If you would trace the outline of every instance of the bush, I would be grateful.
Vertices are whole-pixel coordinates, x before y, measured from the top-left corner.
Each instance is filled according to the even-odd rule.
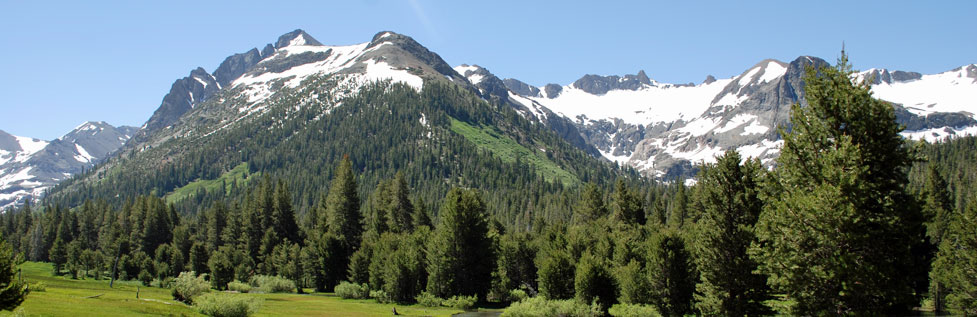
[[[257,312],[261,307],[263,300],[252,296],[231,294],[213,293],[208,293],[197,298],[194,307],[202,314],[217,317],[242,317],[251,315]]]
[[[467,310],[473,307],[477,300],[477,296],[452,296],[451,298],[445,299],[442,303],[442,305],[458,309]]]
[[[46,285],[42,282],[37,282],[35,283],[29,283],[28,286],[28,290],[31,292],[45,292],[46,290]]]
[[[233,291],[241,293],[247,293],[251,291],[252,289],[251,285],[238,281],[234,280],[236,281],[228,282],[227,287],[229,291]]]
[[[375,299],[378,303],[391,303],[392,301],[388,294],[385,292],[381,290],[377,290],[375,291],[370,291],[369,293],[371,298]]]
[[[440,307],[443,301],[444,300],[430,293],[426,292],[422,292],[422,293],[416,296],[415,299],[419,305],[427,307]]]
[[[188,304],[192,304],[195,297],[207,292],[210,290],[210,283],[206,281],[204,275],[196,276],[195,272],[181,272],[179,276],[172,282],[172,295],[174,299]]]
[[[651,305],[622,304],[618,304],[611,307],[609,313],[610,311],[611,316],[624,317],[658,317],[663,316],[658,311],[656,307]]]
[[[145,286],[151,286],[151,284],[153,280],[153,277],[146,269],[142,270],[138,273],[138,280]]]
[[[519,289],[514,289],[509,291],[508,296],[508,300],[511,302],[518,302],[524,300],[529,297],[525,290]]]
[[[291,293],[296,287],[294,282],[283,277],[277,276],[257,275],[251,278],[250,283],[253,287],[252,291],[262,293]]]
[[[335,287],[335,294],[344,299],[364,299],[369,297],[370,295],[369,287],[366,283],[362,284],[352,283],[344,281]]]
[[[542,297],[533,297],[514,303],[504,310],[501,316],[506,317],[537,317],[554,316],[581,317],[602,316],[603,313],[597,304],[587,305],[574,300],[547,300]]]

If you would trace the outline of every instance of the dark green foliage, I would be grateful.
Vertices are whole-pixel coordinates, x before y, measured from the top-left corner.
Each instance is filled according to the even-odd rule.
[[[950,222],[950,218],[953,213],[953,204],[948,191],[948,186],[945,180],[939,173],[937,166],[931,163],[929,166],[926,184],[923,190],[921,199],[924,217],[929,220],[926,222],[927,234],[931,247],[927,255],[928,256],[935,252],[937,247],[941,244]],[[931,277],[934,275],[940,275],[935,273],[935,267],[930,272],[931,278],[929,281],[929,295],[933,302],[933,307],[934,311],[941,313],[945,311],[946,297],[945,287],[941,282]]]
[[[647,273],[639,261],[633,260],[626,265],[619,267],[616,273],[620,296],[619,298],[622,303],[629,304],[647,304],[651,302],[650,295],[651,293],[650,284]]]
[[[0,310],[7,310],[11,311],[15,308],[20,305],[29,293],[28,285],[17,280],[17,257],[2,235],[0,235]]]
[[[215,289],[222,290],[227,289],[227,284],[235,279],[235,269],[232,257],[233,250],[228,247],[222,247],[215,252],[210,258],[208,262],[209,269],[211,273],[210,278],[212,284]]]
[[[693,294],[696,282],[694,264],[686,246],[685,241],[679,233],[671,229],[666,229],[654,235],[650,241],[647,270],[651,292],[651,301],[664,316],[682,316],[693,312]]]
[[[618,294],[616,281],[609,271],[607,262],[589,255],[582,256],[576,267],[574,288],[577,300],[584,303],[597,303],[605,313],[610,307],[618,302]]]
[[[403,172],[398,172],[390,184],[390,204],[387,209],[387,227],[393,232],[397,233],[413,231],[414,227],[413,223],[414,207],[408,196],[410,192]]]
[[[509,291],[517,289],[525,289],[534,294],[538,291],[538,270],[534,261],[537,257],[537,248],[532,243],[530,235],[521,233],[509,233],[502,236],[499,242],[498,266],[494,274],[494,280],[496,284],[493,289],[498,293],[507,295]]]
[[[589,183],[584,185],[581,197],[574,211],[574,218],[579,222],[589,222],[607,216],[608,210],[604,200],[604,193],[595,183]]]
[[[943,286],[946,299],[946,307],[956,315],[977,315],[977,264],[977,220],[977,203],[971,202],[964,212],[952,214],[948,228],[944,234],[934,266],[932,274],[933,280]]]
[[[370,266],[369,279],[371,287],[385,292],[391,301],[404,303],[413,301],[425,288],[428,277],[426,263],[426,240],[430,233],[430,229],[422,228],[413,233],[394,233],[390,232],[384,233],[372,247],[372,258]]]
[[[763,169],[758,160],[750,158],[741,164],[742,159],[737,151],[729,151],[717,158],[717,163],[704,165],[698,174],[699,178],[695,188],[697,205],[701,206],[700,217],[696,224],[694,246],[695,262],[700,275],[696,297],[698,310],[704,315],[739,316],[766,315],[772,313],[763,301],[771,299],[766,275],[755,273],[758,265],[747,253],[749,246],[755,242],[754,227],[763,205],[758,195],[760,179]]]
[[[210,273],[209,263],[208,265],[210,255],[205,246],[205,245],[199,242],[195,242],[190,248],[189,265],[189,269],[194,272],[197,272],[201,274]]]
[[[554,250],[549,252],[539,260],[539,291],[540,295],[548,299],[555,300],[574,298],[575,293],[574,281],[568,277],[575,276],[575,263],[566,251],[562,250]]]
[[[320,256],[324,258],[325,267],[317,285],[320,289],[330,290],[341,281],[348,271],[349,258],[360,244],[363,230],[361,222],[360,203],[351,161],[346,157],[338,165],[328,194],[321,209],[325,232],[319,240],[318,245]]]
[[[903,314],[915,305],[923,290],[914,290],[926,267],[913,253],[925,240],[921,215],[912,196],[906,191],[907,173],[913,159],[909,148],[902,138],[891,104],[872,98],[868,85],[852,83],[850,66],[844,53],[837,66],[808,71],[805,77],[807,106],[793,105],[791,116],[791,130],[782,132],[784,142],[774,175],[769,183],[770,195],[765,198],[766,205],[757,225],[756,259],[761,263],[760,271],[770,275],[769,284],[795,301],[790,313],[799,314]]]
[[[474,295],[483,300],[491,285],[491,275],[496,263],[494,248],[489,232],[485,203],[476,191],[455,188],[451,190],[445,198],[440,213],[440,222],[429,241],[427,261],[428,265],[428,274],[427,291],[439,297],[445,298],[457,295]]]
[[[615,185],[615,189],[613,197],[614,211],[614,216],[616,220],[628,225],[644,225],[646,220],[645,214],[645,210],[640,199],[635,191],[629,187],[623,180],[619,180]]]

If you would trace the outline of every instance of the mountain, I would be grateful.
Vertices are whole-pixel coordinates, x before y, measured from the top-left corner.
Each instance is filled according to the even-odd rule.
[[[326,46],[299,29],[282,36],[274,44],[230,56],[212,75],[198,70],[174,84],[156,112],[114,158],[77,177],[57,185],[45,199],[51,203],[73,206],[96,196],[112,203],[123,203],[126,198],[145,193],[164,196],[182,210],[192,211],[214,200],[244,197],[242,190],[256,174],[286,180],[300,211],[312,208],[327,185],[336,162],[349,155],[359,176],[361,191],[367,194],[379,180],[392,177],[397,171],[403,171],[420,197],[434,203],[453,186],[483,189],[488,203],[499,206],[498,215],[510,221],[530,217],[526,209],[543,208],[543,197],[554,195],[585,181],[610,181],[623,176],[640,181],[637,175],[602,160],[596,148],[587,144],[571,121],[541,107],[513,102],[502,81],[484,70],[480,81],[461,74],[438,56],[409,37],[391,32],[379,32],[367,43],[339,46]]]
[[[510,99],[550,110],[566,118],[571,118],[588,143],[597,147],[605,158],[637,169],[651,176],[664,179],[693,175],[695,163],[712,161],[715,156],[728,149],[737,149],[745,156],[757,157],[771,165],[782,144],[776,127],[789,127],[790,106],[796,103],[804,104],[803,78],[806,67],[828,66],[827,62],[816,57],[802,56],[788,63],[775,60],[763,60],[737,76],[718,80],[711,76],[699,84],[669,84],[651,80],[642,70],[635,75],[615,76],[587,75],[566,86],[548,84],[542,89],[511,79],[503,80],[509,91],[522,97]],[[902,134],[909,138],[933,141],[949,136],[977,134],[977,65],[970,65],[939,74],[925,75],[913,72],[872,69],[855,74],[856,81],[868,80],[876,97],[891,102],[896,109],[897,120],[907,128]]]
[[[280,36],[277,41],[227,57],[212,74],[199,67],[174,83],[156,111],[114,158],[79,177],[55,187],[50,201],[74,205],[87,198],[155,193],[176,202],[192,195],[198,204],[216,197],[239,195],[234,184],[248,181],[235,171],[246,165],[247,175],[262,174],[286,178],[299,192],[297,200],[308,209],[332,172],[327,169],[345,154],[353,158],[366,190],[395,171],[406,169],[412,180],[428,193],[443,192],[448,185],[480,188],[493,191],[491,199],[500,200],[515,187],[536,186],[551,194],[568,183],[603,181],[626,174],[629,168],[661,180],[694,175],[696,163],[712,161],[714,156],[730,148],[772,165],[781,144],[777,127],[787,127],[791,104],[804,103],[803,77],[806,67],[830,65],[818,57],[802,56],[788,62],[765,60],[728,79],[708,76],[700,83],[673,84],[655,81],[644,71],[622,76],[586,75],[568,85],[550,84],[537,87],[512,78],[501,79],[482,66],[465,64],[453,67],[410,37],[392,32],[379,32],[367,43],[337,46],[325,45],[300,29]],[[854,75],[859,80],[868,80],[876,96],[893,103],[899,121],[906,126],[905,137],[929,139],[977,133],[973,101],[977,95],[977,66],[971,65],[934,75],[874,68]],[[519,203],[507,202],[506,206],[538,204],[517,191]],[[226,184],[199,191],[198,183],[207,181]],[[493,175],[486,185],[477,183],[487,173]]]
[[[50,142],[31,138],[13,136],[0,130],[0,209],[19,203],[30,197],[37,198],[47,189],[79,172],[89,169],[114,153],[135,133],[136,128],[124,126],[117,128],[103,122],[86,122],[63,136]]]

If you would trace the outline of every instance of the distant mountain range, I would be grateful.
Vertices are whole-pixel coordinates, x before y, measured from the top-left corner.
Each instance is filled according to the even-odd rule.
[[[116,128],[104,122],[86,122],[59,138],[51,141],[47,141],[26,137],[14,136],[0,130],[0,208],[23,202],[23,200],[32,197],[37,198],[48,188],[78,173],[90,168],[115,153],[135,132],[138,128],[125,126]]]
[[[406,35],[380,31],[367,43],[344,46],[325,46],[300,29],[281,36],[275,43],[227,57],[212,74],[199,67],[174,83],[153,115],[138,130],[88,123],[52,143],[0,134],[0,206],[8,205],[28,195],[36,195],[61,180],[109,157],[144,158],[144,162],[169,162],[169,157],[145,158],[151,155],[172,155],[172,151],[148,151],[182,140],[206,140],[264,116],[279,115],[282,121],[295,111],[316,107],[327,115],[372,82],[387,80],[408,85],[419,92],[432,82],[456,87],[492,103],[508,106],[531,124],[543,127],[589,156],[633,168],[649,176],[662,179],[692,176],[696,163],[712,161],[714,156],[730,148],[770,164],[782,145],[776,127],[788,125],[789,109],[793,103],[805,104],[802,78],[806,67],[830,65],[818,57],[802,56],[792,61],[763,60],[735,77],[717,79],[709,75],[702,83],[674,84],[658,82],[641,70],[635,75],[614,76],[586,75],[569,85],[549,84],[540,88],[512,78],[501,79],[481,66],[464,64],[454,67]],[[869,79],[876,97],[893,103],[899,121],[907,127],[903,134],[908,138],[934,140],[953,135],[977,134],[977,65],[973,64],[938,74],[926,75],[914,72],[872,69],[855,74],[857,80]],[[98,141],[75,138],[96,126]],[[119,168],[122,163],[110,159],[101,171]],[[508,126],[516,123],[495,123]]]

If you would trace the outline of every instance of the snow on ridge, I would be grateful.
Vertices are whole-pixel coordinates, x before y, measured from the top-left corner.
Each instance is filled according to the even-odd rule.
[[[78,161],[82,163],[88,163],[92,162],[95,158],[87,152],[84,148],[78,144],[75,144],[75,148],[78,154],[73,157]]]
[[[24,157],[26,157],[38,152],[48,145],[49,142],[33,138],[17,136],[14,136],[23,151],[21,155]]]
[[[787,69],[787,65],[776,61],[771,60],[764,66],[763,73],[758,81],[763,82],[771,82],[776,79],[781,77],[786,74]]]
[[[946,127],[928,129],[911,131],[904,131],[899,134],[908,139],[919,140],[924,140],[928,142],[937,142],[949,138],[965,136],[977,135],[977,126],[972,126],[968,127],[958,127],[954,128]]]
[[[603,95],[593,95],[571,85],[564,86],[562,92],[555,98],[527,97],[554,111],[572,119],[582,115],[593,120],[618,118],[628,123],[645,125],[660,122],[672,122],[680,119],[689,120],[699,116],[709,108],[712,100],[732,79],[723,79],[711,83],[688,87],[667,85],[659,86],[646,86],[637,90],[612,90]]]
[[[461,65],[453,67],[454,70],[463,76],[465,76],[465,73],[469,71],[476,72],[479,68],[480,67],[473,65]]]
[[[393,82],[402,82],[410,86],[419,91],[423,88],[423,80],[421,77],[409,73],[405,70],[396,69],[383,61],[368,60],[366,63],[366,71],[363,78],[368,81],[390,80]]]
[[[906,82],[882,83],[871,87],[874,97],[891,102],[900,104],[913,113],[919,115],[924,115],[935,112],[967,112],[976,119],[977,107],[977,79],[966,78],[966,66],[957,69],[937,74],[923,75],[920,79]]]
[[[248,74],[240,77],[232,82],[231,87],[237,87],[242,85],[247,86],[245,93],[252,104],[264,100],[272,95],[271,82],[280,79],[292,77],[285,84],[291,88],[297,87],[303,80],[313,75],[336,73],[355,64],[357,59],[364,53],[369,43],[363,43],[355,45],[343,46],[290,46],[282,48],[274,55],[265,59],[262,63],[271,59],[284,58],[289,55],[307,52],[322,52],[331,51],[328,57],[322,61],[304,64],[293,67],[278,73],[269,72],[256,75]]]

